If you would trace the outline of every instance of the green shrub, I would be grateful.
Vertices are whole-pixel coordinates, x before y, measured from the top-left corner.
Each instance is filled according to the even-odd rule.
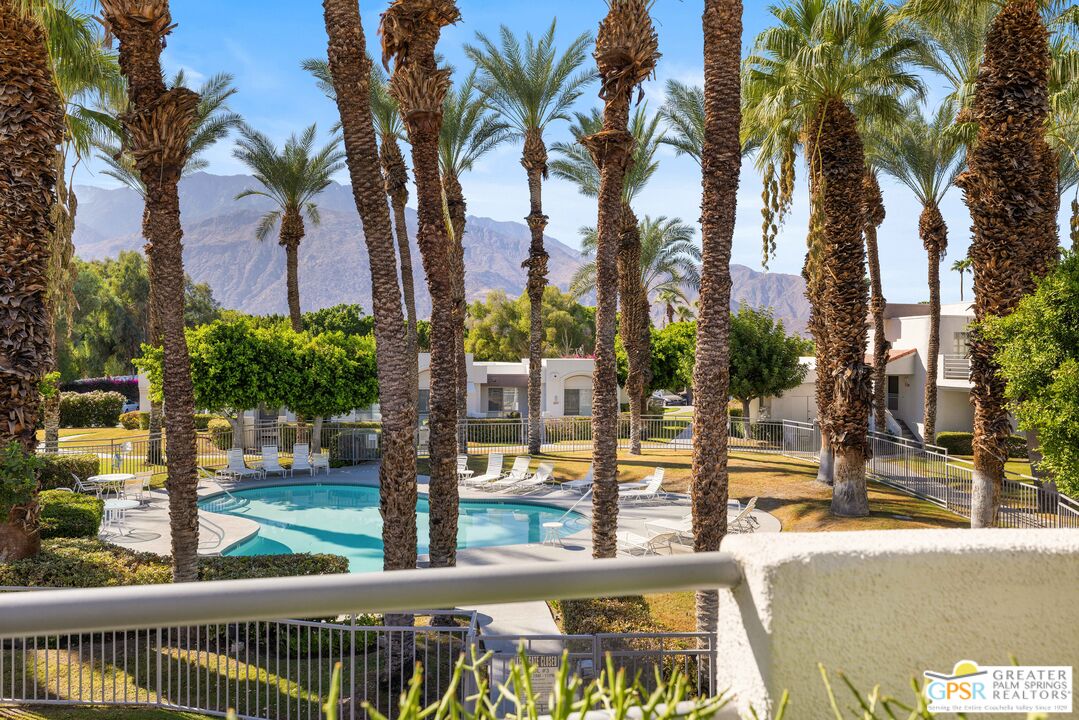
[[[208,430],[209,423],[215,419],[220,419],[216,416],[211,414],[194,414],[194,426],[197,431],[204,431]],[[147,428],[148,426],[148,420],[147,422]]]
[[[641,596],[627,596],[622,597],[559,601],[554,607],[560,615],[563,632],[571,634],[654,632],[657,624],[645,599]]]
[[[149,413],[145,413],[138,411],[131,411],[120,415],[119,420],[121,426],[128,430],[147,430],[149,427]]]
[[[936,444],[946,449],[950,455],[957,455],[968,456],[973,454],[972,443],[973,434],[969,432],[962,432],[949,431],[937,433],[936,438]],[[1024,459],[1028,457],[1026,440],[1024,436],[1010,435],[1008,442],[1008,458]]]
[[[100,466],[98,457],[89,454],[77,455],[59,455],[43,454],[38,457],[43,462],[38,471],[38,490],[50,490],[58,488],[74,488],[73,474],[83,480],[99,473]]]
[[[47,587],[95,587],[169,583],[172,576],[169,558],[152,553],[134,551],[95,539],[53,538],[43,542],[41,552],[34,557],[0,565],[0,585]],[[326,574],[347,572],[348,564],[345,558],[332,555],[291,554],[245,557],[199,557],[199,580],[212,580]]]
[[[60,427],[114,427],[118,424],[123,407],[127,400],[121,393],[109,391],[95,391],[84,393],[65,392],[61,394],[60,413]]]
[[[93,538],[97,536],[102,521],[104,504],[101,499],[87,495],[59,490],[48,490],[38,494],[38,502],[40,510],[39,521],[40,535],[42,539],[55,538]]]
[[[208,420],[206,429],[209,433],[214,444],[218,449],[227,450],[233,446],[232,437],[231,438],[232,427],[228,420],[214,417]]]
[[[40,462],[34,454],[24,450],[19,443],[12,441],[0,450],[0,517],[7,519],[12,508],[28,505],[32,500],[36,484],[36,474],[40,467]]]

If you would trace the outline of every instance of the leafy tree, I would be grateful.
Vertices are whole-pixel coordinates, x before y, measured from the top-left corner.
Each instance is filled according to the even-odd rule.
[[[212,288],[206,283],[194,283],[189,276],[185,283],[185,326],[190,327],[196,327],[214,322],[220,318],[221,304],[212,296]]]
[[[502,290],[489,293],[486,302],[476,301],[469,307],[468,330],[466,350],[473,353],[477,360],[498,361],[517,361],[528,356],[530,320],[530,304],[526,293],[512,300]],[[546,287],[542,311],[545,353],[550,357],[584,353],[592,344],[594,321],[594,310],[577,303],[571,294],[561,292],[557,287]]]
[[[1023,430],[1035,432],[1043,457],[1039,468],[1054,477],[1064,492],[1079,497],[1079,254],[1070,252],[1052,273],[1040,281],[1034,293],[1025,297],[1014,312],[1002,318],[990,318],[980,326],[986,337],[996,348],[994,359],[1007,384],[1005,393],[1010,409]]]
[[[362,307],[357,304],[339,304],[334,306],[304,313],[302,319],[304,330],[314,335],[325,333],[339,332],[351,336],[359,336],[370,335],[373,331],[373,318],[364,314]]]
[[[749,436],[749,404],[753,398],[776,396],[801,384],[805,377],[806,369],[798,359],[807,349],[806,342],[796,335],[788,335],[781,322],[775,320],[769,311],[757,310],[743,305],[731,316],[730,337],[730,395],[741,402],[746,435]]]
[[[695,355],[697,327],[695,321],[688,322],[673,322],[658,330],[653,329],[652,340],[652,388],[675,390],[691,387]]]

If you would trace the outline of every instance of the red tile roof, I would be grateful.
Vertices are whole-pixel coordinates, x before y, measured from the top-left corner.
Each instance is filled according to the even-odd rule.
[[[890,363],[902,358],[915,354],[917,349],[909,348],[911,349],[890,349],[887,362]],[[866,364],[873,365],[873,358],[872,354],[867,354],[865,357]]]

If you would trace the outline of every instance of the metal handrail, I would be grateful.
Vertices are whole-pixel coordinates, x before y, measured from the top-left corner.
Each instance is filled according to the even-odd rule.
[[[417,606],[455,606],[526,601],[541,599],[574,599],[647,593],[735,587],[743,575],[735,557],[721,552],[668,557],[577,561],[561,563],[410,570],[370,574],[352,574],[83,589],[69,589],[0,595],[0,638],[40,635],[187,626],[296,617],[336,616],[343,613],[408,611]]]

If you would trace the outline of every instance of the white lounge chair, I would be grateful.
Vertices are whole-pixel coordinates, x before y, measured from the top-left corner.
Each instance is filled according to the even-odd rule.
[[[756,506],[757,498],[755,497],[749,501],[745,507],[728,526],[728,531],[732,533],[753,533],[759,523],[752,514]]]
[[[560,484],[561,489],[568,491],[575,492],[582,495],[592,489],[593,481],[593,466],[590,465],[584,477],[580,479],[564,482]]]
[[[659,550],[665,548],[668,554],[674,554],[672,545],[678,537],[678,533],[672,532],[661,533],[648,537],[627,531],[621,531],[616,534],[619,550],[630,555],[659,555]]]
[[[463,481],[466,485],[473,486],[481,486],[492,481],[499,480],[502,476],[502,469],[505,456],[501,453],[492,453],[488,455],[488,462],[487,467],[483,474],[477,476],[473,475]]]
[[[468,468],[468,454],[459,454],[457,457],[457,474],[459,483],[466,483],[472,476],[475,472]]]
[[[274,473],[283,476],[292,475],[292,468],[285,467],[280,464],[278,447],[271,445],[267,445],[261,447],[262,453],[262,457],[261,468],[264,474]]]
[[[315,469],[310,460],[309,444],[295,444],[293,450],[293,460],[291,468],[292,473],[299,471],[306,471],[313,476],[315,473]]]
[[[312,474],[317,474],[320,470],[328,474],[330,469],[330,456],[326,453],[312,453],[310,456],[310,463],[312,467]]]
[[[664,495],[661,487],[663,479],[661,474],[651,476],[644,488],[633,488],[631,489],[619,488],[619,502],[631,502],[656,499]]]
[[[552,463],[541,463],[534,474],[517,483],[506,490],[507,493],[524,495],[534,493],[543,490],[549,490],[553,488],[549,485],[554,467]]]
[[[491,491],[503,490],[519,483],[528,478],[531,475],[528,471],[531,461],[531,457],[527,455],[523,455],[516,458],[510,471],[504,475],[501,479],[486,483],[480,487],[485,490],[493,490]]]
[[[218,471],[214,474],[218,478],[228,478],[241,480],[247,478],[260,478],[265,476],[265,472],[262,469],[249,467],[245,464],[243,450],[240,448],[232,448],[227,451],[227,467]]]

